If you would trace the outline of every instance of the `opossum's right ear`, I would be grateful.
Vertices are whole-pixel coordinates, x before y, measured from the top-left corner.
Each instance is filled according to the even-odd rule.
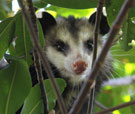
[[[43,30],[44,34],[52,27],[56,25],[56,21],[54,17],[50,14],[46,12],[42,12],[42,17],[40,18],[39,19],[40,22]]]

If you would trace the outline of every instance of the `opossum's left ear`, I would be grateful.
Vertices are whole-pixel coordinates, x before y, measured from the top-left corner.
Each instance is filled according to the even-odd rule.
[[[100,29],[100,34],[104,35],[109,32],[110,28],[108,23],[107,20],[106,16],[103,15],[103,12],[101,16]],[[96,12],[94,13],[90,16],[89,21],[91,24],[95,25],[96,17]]]
[[[56,25],[56,21],[54,17],[50,14],[47,12],[42,12],[42,18],[39,18],[39,20],[41,24],[44,34],[52,27]]]

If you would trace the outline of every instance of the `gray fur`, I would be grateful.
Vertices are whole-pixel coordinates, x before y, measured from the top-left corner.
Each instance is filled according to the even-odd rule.
[[[85,42],[90,39],[92,40],[93,39],[93,35],[94,25],[90,23],[88,19],[84,18],[78,19],[76,19],[72,16],[70,16],[67,18],[60,17],[56,18],[56,23],[55,25],[50,27],[45,34],[45,53],[48,59],[48,60],[53,67],[52,71],[55,66],[54,76],[55,74],[57,78],[57,73],[56,75],[55,71],[59,72],[59,76],[58,77],[65,79],[67,83],[67,87],[62,95],[63,95],[64,101],[66,106],[68,110],[70,109],[79,92],[83,82],[86,80],[90,72],[92,60],[93,50],[90,50],[86,49]],[[96,83],[96,93],[100,90],[102,82],[108,79],[106,78],[110,75],[112,68],[112,59],[113,61],[111,54],[109,53],[106,57],[105,62],[102,66],[101,70],[99,71]],[[71,70],[70,65],[76,58],[76,56],[79,52],[81,56],[81,60],[82,59],[88,63],[89,63],[88,68],[89,68],[85,75],[84,73],[82,79],[82,75],[76,75],[69,70]],[[62,41],[66,44],[68,48],[64,52],[60,51],[59,52],[53,44],[58,40]],[[99,34],[98,47],[98,55],[104,44],[103,41],[102,36],[103,35]],[[56,114],[60,114],[60,109],[59,111],[58,105],[56,105],[55,110],[56,110]],[[86,114],[86,105],[84,109],[84,106],[80,114]],[[87,103],[84,104],[87,105]]]

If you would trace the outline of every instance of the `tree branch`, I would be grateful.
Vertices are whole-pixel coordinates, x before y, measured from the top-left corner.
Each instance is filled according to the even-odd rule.
[[[48,106],[47,103],[48,105],[47,100],[45,87],[43,81],[42,69],[41,64],[40,56],[38,56],[38,55],[35,49],[33,50],[34,62],[37,75],[37,78],[39,82],[41,93],[42,98],[44,107],[44,114],[48,114]],[[30,14],[31,20],[34,27],[34,30],[36,34],[37,40],[39,40],[38,35],[38,30],[37,26],[36,17],[34,12],[33,3],[32,5],[32,0],[27,0]]]
[[[104,0],[99,0],[97,8],[96,17],[95,25],[94,32],[94,37],[93,40],[94,46],[93,50],[94,49],[93,53],[92,64],[92,68],[97,57],[97,50],[98,46],[97,48],[98,38],[99,30],[101,18],[103,5],[104,4]],[[95,85],[94,88],[93,87],[90,91],[89,100],[88,106],[88,110],[87,114],[92,114],[93,110],[93,103],[95,99],[94,97],[95,95]]]
[[[31,37],[33,44],[34,45],[37,52],[40,56],[43,64],[43,66],[47,74],[47,75],[51,81],[52,86],[56,94],[59,106],[60,109],[62,114],[67,114],[67,110],[66,110],[64,102],[61,96],[57,86],[56,82],[54,78],[54,76],[51,70],[48,62],[45,55],[42,50],[40,45],[39,44],[39,43],[36,36],[37,36],[34,31],[34,28],[32,24],[31,20],[27,14],[27,11],[24,5],[22,0],[19,0],[21,8],[22,8],[22,10],[25,20],[26,23],[31,36]]]
[[[108,108],[104,106],[104,105],[97,101],[95,101],[95,103],[99,108],[104,110],[108,109]],[[112,112],[107,113],[110,114],[112,114]]]
[[[71,109],[69,114],[78,114],[81,108],[81,106],[82,106],[89,91],[90,87],[94,81],[96,77],[99,70],[103,64],[103,63],[105,59],[105,55],[106,57],[108,50],[109,52],[109,48],[110,48],[113,41],[120,28],[121,25],[124,19],[124,18],[131,7],[131,5],[132,7],[135,1],[133,0],[126,0],[123,5],[120,11],[120,12],[117,17],[110,31],[106,42],[99,56],[94,65],[88,78],[88,81],[85,83],[84,84],[79,95],[78,95],[77,99],[74,104],[72,108]]]
[[[127,107],[131,105],[135,105],[135,101],[132,101],[125,103],[111,108],[110,108],[100,112],[94,113],[97,114],[103,114],[116,110]]]

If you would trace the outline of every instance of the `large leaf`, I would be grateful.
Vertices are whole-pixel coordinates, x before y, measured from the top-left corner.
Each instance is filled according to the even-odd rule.
[[[32,44],[30,36],[26,26],[25,21],[21,12],[20,12],[14,17],[16,21],[15,37],[18,39],[15,40],[15,44],[16,56],[20,57],[24,57],[24,58],[27,62],[29,65],[33,63],[32,62],[31,58],[30,53],[33,47]]]
[[[74,15],[73,16],[78,18],[83,17],[89,17],[91,13],[92,14],[94,11],[95,13],[95,8],[87,9],[80,9],[82,10],[78,9],[75,9],[63,8],[55,6],[51,6],[45,9],[49,11],[52,10],[50,11],[55,11],[56,12],[56,16],[60,16],[58,15],[62,16],[67,17],[70,15]]]
[[[5,53],[9,46],[11,42],[14,35],[14,31],[15,27],[14,23],[15,25],[14,20],[13,18],[9,18],[5,20],[1,23],[0,24],[0,61],[1,59]]]
[[[25,101],[24,106],[22,110],[21,114],[43,114],[43,104],[42,102],[40,88],[38,83],[37,85],[36,85],[32,88],[30,93],[26,100]],[[54,91],[51,85],[51,83],[49,79],[48,79],[44,81],[44,83],[46,90],[48,101],[48,107],[50,111],[55,105],[56,100],[56,96]],[[64,80],[62,79],[56,79],[59,89],[61,93],[63,92],[65,87],[66,87],[66,84]]]
[[[135,12],[135,8],[131,8],[124,22],[122,29],[123,33],[122,38],[122,40],[120,40],[121,46],[125,51],[127,51],[132,48],[132,46],[129,46],[129,42],[130,44],[132,40],[135,40],[135,30],[134,32],[135,28],[135,24],[132,20],[132,17],[135,17],[135,13],[133,12]]]
[[[31,40],[31,38],[29,32],[25,23],[25,21],[23,17],[21,12],[20,12],[14,17],[16,21],[15,38],[16,36],[15,44],[16,45],[12,44],[9,49],[10,53],[10,54],[15,56],[24,58],[24,60],[26,60],[29,66],[30,65],[32,64],[32,58],[30,54],[32,52],[33,46]],[[39,40],[42,47],[44,46],[44,35],[42,31],[42,28],[39,22],[38,23],[38,30]]]
[[[112,25],[112,24],[116,17],[124,1],[125,0],[106,0],[105,2],[106,8],[108,19],[109,24]]]
[[[97,5],[97,1],[99,0],[40,0],[50,4],[57,6],[68,8],[77,9],[82,9],[91,8],[95,8]]]
[[[7,69],[1,70],[0,73],[0,114],[15,114],[16,111],[20,108],[28,94],[30,90],[32,85],[31,82],[30,76],[27,64],[24,60],[13,60]]]
[[[41,0],[32,0],[35,7],[40,8],[44,8],[47,4],[45,1]]]

